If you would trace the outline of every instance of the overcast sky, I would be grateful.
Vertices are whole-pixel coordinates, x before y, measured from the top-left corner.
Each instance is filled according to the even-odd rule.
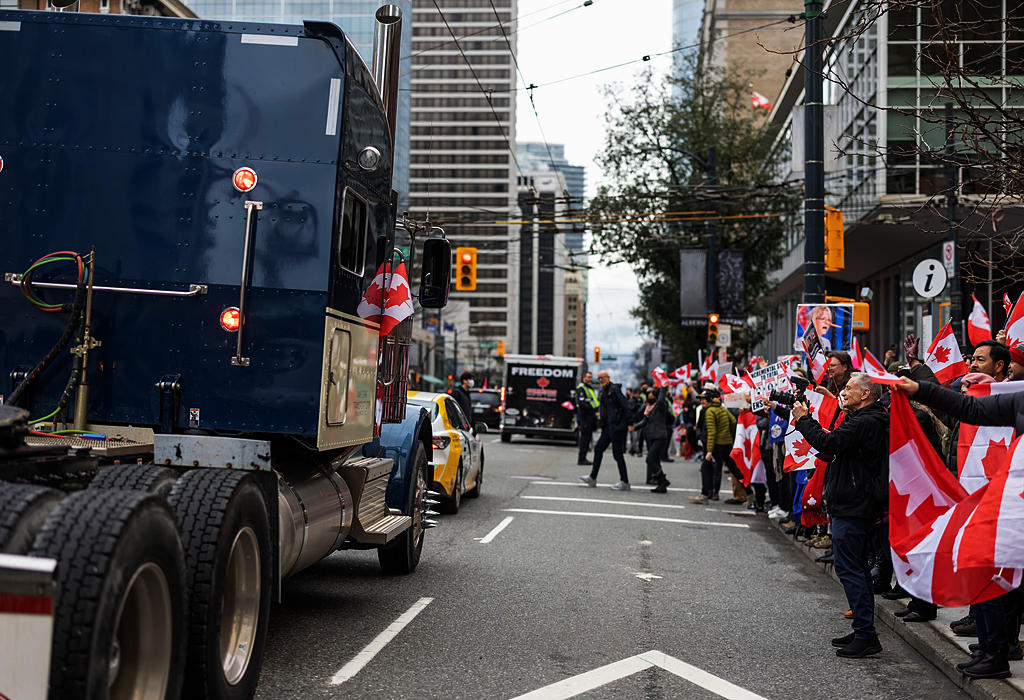
[[[538,85],[671,49],[672,0],[595,0],[590,7],[579,7],[583,0],[519,0],[518,63],[526,81]],[[629,82],[646,64],[642,63],[586,76],[533,91],[540,124],[524,91],[518,95],[517,141],[542,141],[541,128],[550,143],[564,143],[568,161],[586,166],[587,190],[591,194],[602,178],[593,159],[604,143],[605,102],[600,90],[602,85]],[[638,327],[628,313],[638,302],[636,280],[628,266],[605,267],[595,260],[591,269],[588,307],[587,346],[599,345],[606,356],[628,354],[641,343]],[[670,57],[652,60],[654,67],[665,72],[670,66]],[[546,19],[565,10],[572,10],[555,19]]]

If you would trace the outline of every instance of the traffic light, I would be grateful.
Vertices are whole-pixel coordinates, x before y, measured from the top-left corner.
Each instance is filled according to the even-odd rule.
[[[593,351],[594,353],[594,363],[599,365],[600,361],[600,348],[599,346],[595,346]]]
[[[832,272],[843,270],[845,266],[844,245],[844,223],[843,214],[840,210],[827,206],[825,214],[825,271]]]
[[[456,251],[457,271],[455,287],[457,291],[475,291],[477,284],[477,247],[457,247]]]
[[[505,341],[496,341],[496,355],[499,357],[503,357],[505,354]]]
[[[708,332],[707,339],[709,343],[713,344],[717,342],[718,338],[718,334],[719,314],[715,313],[710,313],[708,316]]]

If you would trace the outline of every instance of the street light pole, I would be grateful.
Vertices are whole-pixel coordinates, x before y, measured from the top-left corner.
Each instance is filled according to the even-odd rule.
[[[954,107],[952,103],[946,103],[944,108],[946,139],[945,145],[946,163],[946,198],[948,225],[948,230],[953,249],[952,272],[950,283],[950,317],[951,327],[959,343],[964,344],[967,340],[962,321],[962,302],[960,286],[960,278],[959,231],[955,221],[957,209],[957,166],[954,160],[955,148],[953,134],[953,113]]]
[[[802,16],[806,20],[804,64],[805,80],[804,117],[805,173],[805,200],[804,303],[823,303],[825,299],[824,261],[825,249],[824,170],[823,97],[823,52],[822,3],[816,0],[805,0],[805,10]]]
[[[705,223],[707,235],[707,288],[708,312],[718,313],[717,262],[717,223],[714,217],[717,212],[716,203],[712,199],[709,207],[713,215]],[[717,185],[716,164],[716,147],[711,145],[708,149],[708,159],[705,165],[705,169],[707,176],[709,194],[713,193]]]

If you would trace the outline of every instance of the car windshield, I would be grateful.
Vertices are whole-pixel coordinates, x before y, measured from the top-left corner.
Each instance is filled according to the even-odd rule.
[[[437,403],[432,400],[428,400],[413,398],[408,399],[409,404],[422,407],[430,410],[431,420],[436,419],[439,411]]]
[[[499,394],[492,392],[484,392],[471,392],[471,400],[475,403],[480,403],[489,406],[496,406],[500,404],[500,398]]]

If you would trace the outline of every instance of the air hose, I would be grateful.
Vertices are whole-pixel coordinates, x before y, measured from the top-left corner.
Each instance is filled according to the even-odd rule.
[[[84,321],[82,310],[86,299],[87,281],[83,259],[79,254],[68,251],[59,251],[40,258],[30,267],[22,277],[21,288],[23,295],[34,305],[46,312],[71,311],[70,319],[63,333],[56,343],[44,357],[28,374],[7,399],[8,404],[15,405],[29,387],[60,353],[64,351],[78,332]],[[31,274],[42,266],[51,263],[65,261],[77,262],[78,278],[74,301],[69,304],[48,304],[40,301],[32,294],[31,283]],[[54,416],[67,405],[78,381],[79,373],[76,367],[72,372],[70,379],[59,401],[57,409],[45,417],[32,420],[36,422],[48,419]]]

